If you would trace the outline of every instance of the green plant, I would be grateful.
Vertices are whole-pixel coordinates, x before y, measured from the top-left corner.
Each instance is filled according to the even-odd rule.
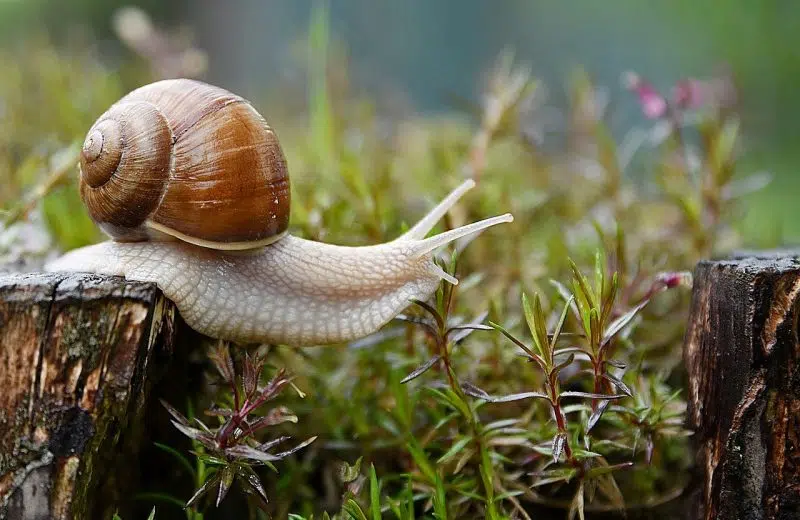
[[[294,175],[292,227],[302,236],[351,246],[397,237],[411,218],[469,175],[482,184],[468,204],[458,204],[440,226],[449,228],[508,208],[516,222],[441,260],[441,267],[460,284],[443,284],[431,301],[411,303],[405,315],[375,335],[349,344],[314,350],[274,344],[246,354],[253,346],[215,349],[208,372],[224,382],[197,394],[168,397],[171,402],[186,402],[186,417],[167,405],[177,428],[192,438],[193,464],[174,446],[161,445],[190,476],[198,492],[184,513],[189,518],[251,515],[297,518],[543,518],[543,506],[590,518],[597,510],[657,507],[681,496],[692,460],[682,422],[685,411],[680,350],[689,301],[690,269],[703,257],[722,254],[743,242],[737,231],[743,200],[766,179],[737,172],[743,130],[734,104],[720,94],[699,103],[692,89],[726,86],[726,77],[678,83],[675,97],[667,99],[641,79],[628,85],[641,102],[648,127],[617,136],[608,128],[612,108],[586,73],[578,70],[570,79],[565,107],[552,102],[529,70],[516,67],[510,52],[502,55],[470,117],[433,115],[386,118],[378,102],[347,90],[347,68],[331,41],[324,11],[317,11],[303,47],[313,79],[307,97],[295,83],[255,101],[278,131]],[[53,247],[67,248],[101,239],[78,202],[73,175],[60,173],[58,150],[70,150],[97,116],[126,89],[153,79],[135,66],[102,64],[90,51],[64,53],[40,38],[26,63],[4,50],[0,61],[14,65],[0,80],[6,118],[0,124],[0,194],[8,227],[0,231],[3,240],[30,215],[53,238]],[[274,442],[289,436],[320,439],[309,450],[276,452]],[[252,501],[221,500],[236,480]],[[564,128],[547,127],[548,113],[560,110]],[[208,409],[213,425],[194,416],[193,411]],[[16,89],[19,79],[33,94],[29,100]],[[162,489],[159,498],[174,501],[175,489]],[[264,371],[273,375],[263,387],[255,383]],[[279,392],[292,383],[307,393]],[[0,239],[0,255],[15,247]],[[264,471],[280,458],[280,473]],[[39,113],[64,116],[43,121]]]
[[[270,451],[290,438],[282,436],[263,442],[257,439],[262,430],[286,422],[294,422],[298,420],[286,407],[276,407],[262,415],[256,411],[277,396],[290,381],[282,369],[265,385],[259,385],[265,360],[258,352],[253,356],[246,354],[242,364],[241,375],[237,373],[227,343],[221,341],[210,356],[224,383],[229,386],[234,402],[207,410],[206,414],[219,418],[220,424],[213,428],[196,419],[192,422],[165,401],[161,402],[172,417],[172,424],[181,432],[200,445],[194,453],[207,469],[204,481],[185,505],[186,509],[192,507],[205,495],[217,488],[215,504],[218,508],[235,481],[249,494],[256,498],[256,504],[262,507],[268,502],[267,494],[254,468],[263,465],[277,472],[273,463],[294,453],[313,442],[317,437],[312,437],[290,449],[277,453]]]

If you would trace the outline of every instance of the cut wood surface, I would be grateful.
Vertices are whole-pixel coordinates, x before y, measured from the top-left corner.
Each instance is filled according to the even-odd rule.
[[[697,449],[697,472],[696,517],[709,520],[800,519],[800,341],[798,337],[798,319],[800,315],[800,251],[776,251],[763,253],[740,253],[729,260],[701,262],[695,270],[692,308],[684,348],[688,376],[689,418]]]
[[[126,460],[137,453],[148,391],[168,363],[174,339],[175,309],[153,284],[128,282],[122,279],[84,275],[44,274],[0,274],[0,518],[21,519],[110,518],[120,494],[125,493],[134,476],[126,470]]]

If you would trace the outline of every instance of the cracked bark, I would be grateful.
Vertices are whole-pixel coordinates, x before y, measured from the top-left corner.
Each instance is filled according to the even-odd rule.
[[[130,462],[139,449],[151,387],[164,375],[174,350],[176,318],[174,307],[152,284],[126,282],[121,279],[87,275],[31,274],[27,275],[0,275],[0,518],[27,519],[109,518],[123,495],[134,485],[137,464]]]
[[[684,346],[689,388],[689,426],[695,431],[694,440],[697,450],[697,470],[696,517],[709,520],[752,519],[786,520],[800,518],[800,341],[798,337],[800,318],[800,252],[779,251],[772,253],[742,253],[729,260],[701,262],[695,270],[692,308]]]

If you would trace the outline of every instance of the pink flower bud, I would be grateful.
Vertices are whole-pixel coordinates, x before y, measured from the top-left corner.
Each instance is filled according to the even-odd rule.
[[[656,91],[656,89],[649,83],[643,80],[635,72],[628,72],[623,77],[623,83],[627,89],[633,91],[638,97],[644,115],[649,119],[657,119],[664,116],[668,107],[666,99]]]
[[[691,288],[693,283],[692,278],[692,273],[684,271],[685,272],[667,272],[661,273],[657,276],[656,280],[664,285],[668,289],[681,286]]]

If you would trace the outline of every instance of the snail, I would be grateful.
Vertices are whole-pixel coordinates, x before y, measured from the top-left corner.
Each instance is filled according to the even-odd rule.
[[[221,88],[191,79],[162,80],[139,88],[114,103],[89,130],[80,154],[80,194],[91,218],[112,240],[70,251],[45,266],[48,271],[90,272],[155,283],[176,306],[187,325],[208,336],[242,343],[276,343],[298,345],[339,343],[361,338],[378,330],[405,309],[413,299],[426,300],[434,293],[442,279],[454,284],[458,281],[433,262],[433,252],[461,237],[472,236],[492,226],[514,220],[510,214],[493,217],[425,238],[437,222],[475,183],[467,179],[399,238],[379,245],[352,247],[321,243],[288,234],[290,191],[286,160],[274,131],[248,101]]]

